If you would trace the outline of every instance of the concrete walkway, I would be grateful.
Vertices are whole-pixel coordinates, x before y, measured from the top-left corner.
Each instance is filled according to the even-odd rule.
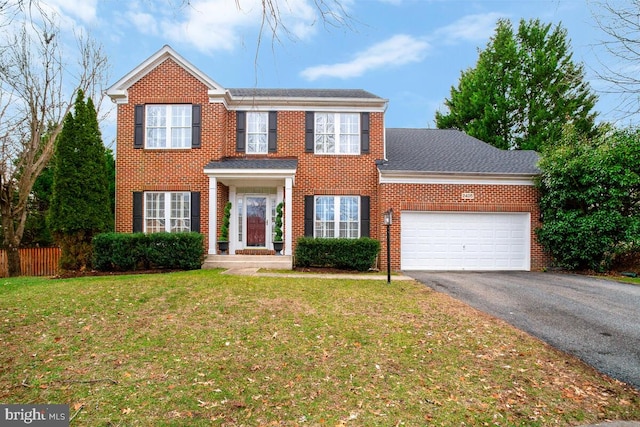
[[[387,281],[387,275],[385,274],[356,273],[350,274],[322,273],[302,273],[291,271],[293,272],[268,272],[262,271],[258,268],[231,268],[220,274],[254,276],[267,277],[279,277],[302,278],[340,279],[361,280],[374,280]],[[391,275],[391,282],[402,281],[413,281],[413,278],[407,276],[396,274]]]

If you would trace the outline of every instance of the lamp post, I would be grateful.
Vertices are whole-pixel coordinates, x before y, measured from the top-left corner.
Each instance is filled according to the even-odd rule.
[[[386,227],[387,259],[387,283],[391,283],[391,276],[390,255],[391,251],[390,250],[390,226],[392,225],[393,213],[393,209],[389,209],[388,211],[384,212],[383,217],[383,223]]]

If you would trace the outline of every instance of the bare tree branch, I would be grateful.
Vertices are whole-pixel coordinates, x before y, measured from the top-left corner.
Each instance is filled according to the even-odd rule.
[[[640,0],[630,0],[626,2],[606,0],[592,3],[601,10],[591,10],[598,27],[604,32],[604,39],[600,41],[599,46],[604,50],[597,56],[603,71],[597,73],[598,78],[608,83],[608,87],[602,92],[620,94],[620,100],[617,110],[625,119],[640,113]]]
[[[106,73],[107,61],[100,46],[90,38],[82,35],[76,37],[78,48],[78,64],[66,64],[57,26],[46,14],[35,20],[30,6],[27,10],[18,10],[9,24],[12,30],[0,46],[0,206],[3,245],[8,249],[9,275],[20,274],[18,247],[22,239],[26,222],[28,202],[34,183],[53,155],[55,141],[62,128],[64,118],[71,109],[77,90],[100,94]]]

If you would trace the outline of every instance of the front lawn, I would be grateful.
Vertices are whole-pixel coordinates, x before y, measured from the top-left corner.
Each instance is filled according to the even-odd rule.
[[[177,273],[50,280],[29,278],[0,279],[0,403],[69,403],[73,426],[178,426],[343,425],[364,426],[477,425],[516,426],[577,425],[608,419],[640,419],[640,394],[631,388],[599,374],[582,363],[501,322],[416,283],[367,280],[332,280],[220,275],[216,270]]]

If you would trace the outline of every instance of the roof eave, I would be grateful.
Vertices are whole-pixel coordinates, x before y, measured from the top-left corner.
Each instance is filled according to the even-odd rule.
[[[377,111],[382,112],[385,110],[388,100],[380,98],[360,98],[338,97],[278,97],[244,96],[237,96],[229,95],[227,99],[227,103],[230,110],[237,110],[251,108],[257,109],[264,108],[272,108],[280,111],[285,110],[316,109],[321,108],[327,110],[342,110],[351,108],[360,110]]]
[[[515,185],[534,185],[535,179],[539,174],[531,173],[493,173],[471,172],[444,172],[401,170],[379,170],[379,181],[381,184],[388,183],[410,183],[433,184],[492,184]]]

